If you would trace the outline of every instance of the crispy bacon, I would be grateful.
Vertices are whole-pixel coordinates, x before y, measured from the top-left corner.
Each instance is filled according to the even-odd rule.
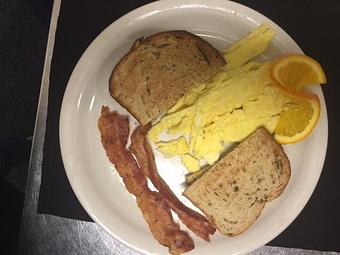
[[[101,116],[98,121],[98,127],[100,131],[101,135],[101,141],[106,152],[108,159],[114,164],[126,187],[129,192],[136,196],[141,195],[147,188],[147,181],[143,173],[139,169],[138,165],[133,156],[126,148],[127,141],[129,134],[129,125],[128,118],[119,114],[115,112],[111,113],[108,107],[103,107],[101,112]]]
[[[127,140],[129,135],[129,123],[127,117],[120,115],[116,112],[110,112],[109,107],[102,107],[101,115],[98,121],[98,127],[101,134],[101,140],[109,160],[114,164],[119,174],[122,178],[126,187],[129,192],[136,196],[137,203],[153,235],[159,243],[169,248],[170,254],[181,254],[189,251],[193,249],[194,245],[193,241],[187,232],[180,230],[179,225],[175,223],[171,214],[171,210],[163,197],[158,192],[154,192],[149,189],[147,185],[147,180],[130,151],[126,149]]]
[[[175,254],[180,254],[191,250],[195,247],[193,241],[187,232],[179,230],[179,225],[174,222],[170,209],[164,198],[157,192],[150,191],[137,198],[137,203],[143,214],[144,219],[146,220],[153,235],[158,241],[162,245],[169,247],[170,253]]]
[[[147,133],[152,126],[148,124],[144,126],[138,126],[134,131],[131,137],[131,143],[130,150],[136,157],[141,169],[146,176],[150,179],[153,184],[160,193],[166,200],[169,206],[179,217],[182,222],[192,231],[199,237],[209,242],[209,234],[214,234],[215,230],[216,230],[208,220],[204,216],[193,210],[184,205],[172,191],[166,183],[161,177],[158,172],[155,162],[154,156],[151,148],[149,143],[146,138]]]

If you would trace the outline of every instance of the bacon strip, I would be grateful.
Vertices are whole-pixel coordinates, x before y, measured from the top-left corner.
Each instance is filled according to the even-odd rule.
[[[154,192],[149,189],[147,185],[147,180],[130,151],[126,149],[127,140],[129,135],[129,125],[128,118],[120,115],[116,112],[110,112],[109,107],[102,107],[101,115],[98,121],[98,127],[101,134],[101,140],[109,160],[115,165],[116,169],[123,180],[126,187],[129,192],[136,196],[137,203],[153,235],[159,243],[169,248],[169,253],[174,254],[181,254],[189,251],[193,249],[194,245],[193,241],[187,232],[180,230],[179,225],[175,223],[171,214],[171,210],[163,197],[158,192]]]
[[[179,254],[187,252],[193,249],[194,245],[193,241],[187,232],[180,230],[179,225],[175,223],[172,217],[171,211],[164,198],[157,192],[150,191],[137,198],[137,203],[143,214],[144,219],[146,220],[153,235],[158,241],[162,245],[169,247],[169,252],[172,254]]]
[[[215,230],[216,230],[213,226],[204,216],[193,210],[184,205],[172,191],[166,183],[159,174],[156,166],[154,156],[151,148],[149,143],[146,138],[147,133],[151,127],[151,124],[148,124],[144,126],[138,126],[134,131],[131,137],[131,143],[130,150],[136,157],[141,169],[146,176],[150,179],[153,184],[160,193],[166,200],[169,206],[179,217],[182,222],[192,231],[199,237],[209,242],[209,234],[214,234]]]
[[[129,135],[129,127],[128,118],[119,114],[115,112],[111,113],[108,107],[103,107],[101,112],[101,116],[98,121],[98,127],[101,134],[101,141],[108,157],[110,161],[114,164],[126,187],[129,192],[136,196],[140,196],[147,188],[147,181],[144,175],[139,169],[138,165],[131,153],[126,149],[127,140]]]

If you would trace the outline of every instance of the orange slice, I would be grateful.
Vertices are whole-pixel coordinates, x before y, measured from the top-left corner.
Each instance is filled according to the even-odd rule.
[[[314,94],[302,92],[297,92],[293,93],[287,90],[282,90],[282,92],[286,94],[286,96],[290,98],[290,103],[286,105],[285,109],[281,112],[280,117],[274,132],[274,136],[277,141],[282,144],[289,144],[297,142],[301,140],[307,136],[313,129],[318,121],[320,116],[320,103],[318,97]]]
[[[304,86],[316,84],[322,84],[326,83],[326,79],[325,74],[320,64],[315,60],[307,56],[303,55],[289,55],[280,58],[274,61],[271,70],[271,76],[274,81],[280,85],[288,88],[294,91],[300,91]]]

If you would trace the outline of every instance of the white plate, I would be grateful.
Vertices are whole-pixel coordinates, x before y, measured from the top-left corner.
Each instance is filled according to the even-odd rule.
[[[97,123],[102,104],[125,114],[129,113],[117,104],[108,94],[108,80],[111,72],[116,63],[129,49],[135,39],[160,31],[180,29],[188,30],[205,38],[218,48],[222,49],[250,31],[263,22],[268,22],[278,33],[268,52],[262,57],[270,59],[288,53],[303,53],[297,44],[279,27],[266,17],[247,7],[225,0],[166,0],[155,2],[132,11],[113,23],[99,35],[84,53],[73,72],[64,95],[60,119],[60,139],[63,162],[71,185],[77,197],[90,216],[108,232],[123,242],[143,253],[151,254],[167,254],[167,249],[158,244],[151,234],[133,198],[125,189],[113,166],[109,163],[101,143]],[[277,199],[267,205],[258,220],[243,234],[234,238],[229,238],[217,233],[212,237],[211,244],[195,238],[195,248],[190,254],[242,254],[255,249],[267,243],[283,231],[296,217],[305,205],[312,193],[321,173],[326,152],[328,131],[327,113],[323,95],[320,87],[315,87],[311,90],[319,96],[322,108],[320,121],[310,136],[302,142],[284,147],[292,165],[292,176],[284,193]],[[182,190],[180,184],[182,169],[178,165],[172,170],[171,162],[165,161],[157,156],[157,163],[161,173],[177,194]]]

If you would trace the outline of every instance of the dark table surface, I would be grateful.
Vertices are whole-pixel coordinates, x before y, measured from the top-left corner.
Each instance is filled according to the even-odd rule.
[[[47,233],[60,233],[61,229],[71,232],[81,222],[52,216],[51,215],[81,220],[91,220],[79,204],[70,187],[64,171],[60,155],[58,132],[59,115],[61,102],[65,87],[74,67],[84,51],[98,34],[116,19],[131,10],[150,1],[125,0],[117,2],[106,0],[88,1],[74,0],[62,2],[55,40],[55,44],[51,66],[50,81],[48,86],[48,72],[43,80],[32,158],[30,168],[19,251],[30,250],[40,242],[44,242],[43,236],[38,236],[47,231],[45,228],[54,225],[59,227]],[[328,111],[329,135],[327,154],[322,174],[318,184],[310,200],[302,212],[289,227],[269,244],[275,246],[301,248],[316,250],[340,251],[340,187],[336,184],[340,178],[340,174],[336,167],[336,159],[340,154],[336,145],[339,137],[339,115],[337,111],[336,98],[339,94],[339,89],[337,85],[340,81],[340,76],[337,71],[340,64],[340,53],[337,49],[340,45],[340,1],[311,1],[303,0],[297,1],[289,0],[276,2],[261,0],[255,1],[236,1],[260,12],[275,22],[291,35],[307,55],[314,57],[321,63],[327,75],[328,83],[323,89]],[[100,231],[94,223],[84,223],[81,228],[90,228],[94,225],[93,234],[99,234],[106,240],[111,240],[113,246],[124,255],[132,251],[113,240],[108,236]],[[64,238],[58,237],[60,240],[51,241],[52,249],[43,248],[44,251],[58,250]],[[39,203],[37,203],[40,181],[41,185]],[[95,235],[87,235],[86,240],[90,240]],[[47,115],[46,136],[45,132],[45,119]],[[35,252],[29,254],[40,254],[35,247]],[[56,8],[59,1],[55,1]],[[37,204],[39,213],[44,214],[37,214]],[[42,171],[42,181],[40,179]]]

